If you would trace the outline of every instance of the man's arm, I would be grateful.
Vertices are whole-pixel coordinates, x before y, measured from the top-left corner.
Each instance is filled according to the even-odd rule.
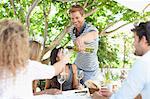
[[[128,76],[127,80],[123,83],[121,88],[115,93],[114,93],[110,99],[124,99],[135,98],[142,90],[143,89],[146,82],[146,71],[148,70],[144,69],[147,67],[144,65],[147,65],[142,62],[144,61],[137,61],[133,66],[133,67]]]
[[[34,95],[41,95],[45,94],[54,95],[61,94],[63,92],[61,90],[57,89],[47,89],[39,92],[35,92]]]
[[[144,67],[145,68],[143,63],[142,62],[139,62],[135,63],[127,79],[122,85],[122,87],[115,93],[113,94],[109,91],[107,90],[103,91],[105,90],[101,90],[92,96],[94,96],[94,98],[92,99],[99,99],[97,98],[101,99],[100,97],[104,96],[105,97],[111,97],[108,99],[133,99],[140,93],[143,88],[145,84],[146,79],[145,81],[146,74],[145,76],[146,69],[145,71]]]
[[[94,32],[89,32],[85,34],[78,37],[77,39],[82,39],[83,42],[90,42],[98,37],[98,32],[96,31],[92,31]]]
[[[109,99],[109,97],[105,97],[100,94],[98,93],[100,92],[96,92],[94,93],[93,94],[92,99]]]
[[[81,35],[78,37],[77,38],[74,43],[76,44],[79,50],[80,51],[84,51],[85,49],[85,42],[90,42],[96,39],[97,37],[98,39],[98,31],[93,31],[89,32],[85,34]]]

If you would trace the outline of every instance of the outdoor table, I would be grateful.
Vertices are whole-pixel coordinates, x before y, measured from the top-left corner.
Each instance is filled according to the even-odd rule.
[[[63,91],[62,94],[54,95],[46,95],[48,94],[34,96],[34,99],[92,99],[89,93],[89,92],[88,88],[85,88],[81,90],[75,90]]]

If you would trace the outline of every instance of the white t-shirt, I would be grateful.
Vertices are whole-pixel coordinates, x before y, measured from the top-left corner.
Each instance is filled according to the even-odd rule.
[[[0,99],[31,99],[33,98],[32,87],[32,81],[38,79],[51,79],[55,74],[55,70],[53,66],[49,66],[42,64],[39,62],[29,60],[28,64],[24,70],[25,71],[17,71],[16,77],[8,77],[10,78],[3,77],[3,79],[0,79]]]
[[[138,95],[140,93],[142,95],[142,99],[150,99],[150,51],[149,51],[138,60],[134,63],[133,67],[130,72],[127,79],[122,86],[123,87],[114,94],[112,96],[110,99],[134,99],[134,97]]]

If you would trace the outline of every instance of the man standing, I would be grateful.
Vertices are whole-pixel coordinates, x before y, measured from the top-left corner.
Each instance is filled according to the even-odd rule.
[[[93,97],[93,99],[103,99],[102,96],[104,96],[111,99],[132,99],[138,95],[139,94],[143,95],[142,96],[142,99],[149,99],[150,97],[150,22],[144,22],[146,23],[141,23],[133,29],[132,30],[134,33],[134,39],[135,55],[141,56],[134,64],[129,74],[127,79],[122,86],[122,88],[115,93],[113,94],[107,90],[100,90],[100,91],[95,93]]]
[[[73,5],[71,9],[69,11],[70,17],[73,24],[73,26],[71,28],[70,35],[73,41],[75,46],[77,46],[78,50],[77,58],[76,58],[75,62],[76,66],[77,64],[78,70],[83,70],[84,72],[83,84],[86,80],[91,79],[96,79],[97,73],[98,75],[99,64],[97,55],[98,45],[99,35],[98,37],[98,32],[97,28],[92,25],[85,22],[84,11],[84,9],[79,5]],[[85,51],[88,46],[94,50],[91,52],[85,52]]]

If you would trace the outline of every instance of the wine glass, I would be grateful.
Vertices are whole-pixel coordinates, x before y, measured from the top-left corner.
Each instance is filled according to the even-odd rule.
[[[66,48],[63,49],[63,54],[66,55],[70,56],[69,55],[69,50]]]
[[[78,70],[77,73],[77,78],[79,82],[79,86],[80,84],[80,80],[83,78],[84,74],[83,70]]]
[[[62,85],[65,81],[66,79],[66,75],[60,74],[57,76],[57,79],[60,84],[60,89],[62,92]]]

